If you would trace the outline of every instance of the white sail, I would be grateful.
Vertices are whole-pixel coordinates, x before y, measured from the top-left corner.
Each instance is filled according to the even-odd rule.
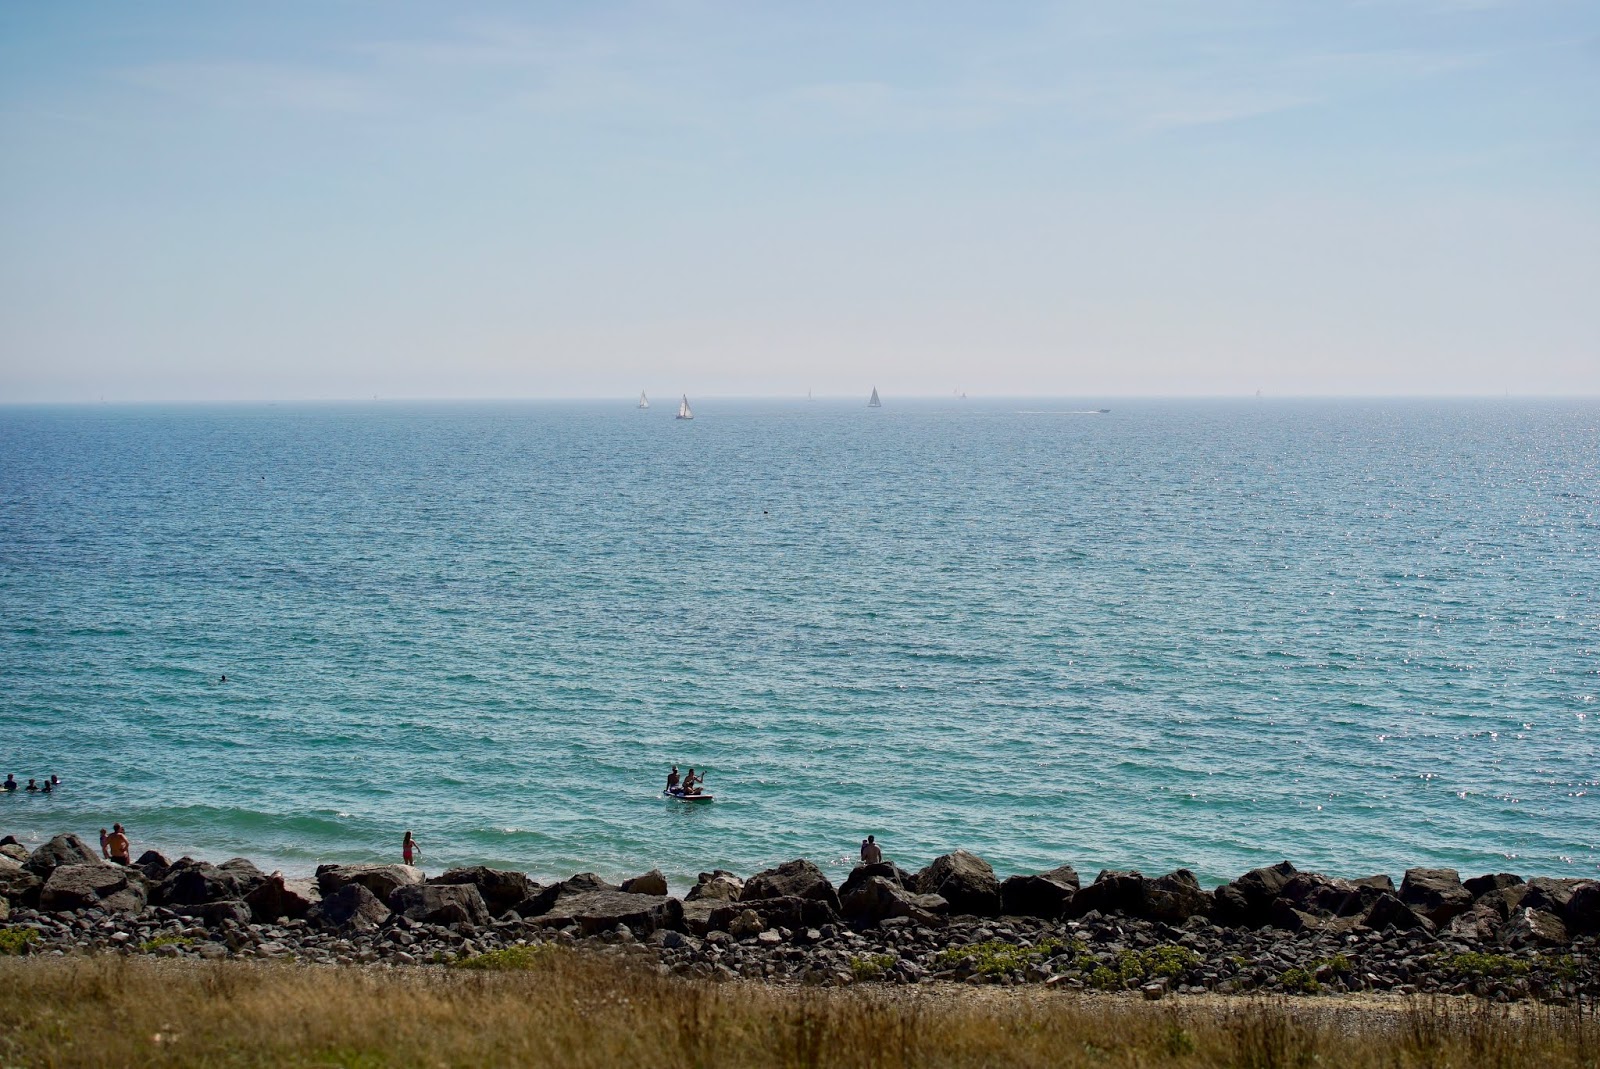
[[[881,407],[881,402],[875,386],[874,386],[868,403],[868,407]]]
[[[692,420],[694,417],[686,396],[684,395],[676,418],[682,420]]]
[[[649,402],[645,392],[642,391],[637,407],[639,409],[649,409]]]

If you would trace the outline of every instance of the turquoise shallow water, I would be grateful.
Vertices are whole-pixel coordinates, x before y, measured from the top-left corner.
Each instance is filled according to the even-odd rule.
[[[487,861],[553,877],[588,868],[615,878],[658,864],[676,884],[713,865],[744,872],[803,855],[841,872],[868,831],[907,867],[961,845],[1010,870],[1193,867],[1208,884],[1278,859],[1347,876],[1435,863],[1476,871],[1590,875],[1600,869],[1600,402],[1115,402],[1101,415],[1070,402],[795,403],[701,400],[692,424],[629,403],[0,408],[0,772],[66,779],[54,797],[0,797],[0,830],[28,838],[125,822],[138,846],[308,870],[320,861],[396,858],[402,831],[414,828],[430,868]],[[703,767],[718,802],[692,808],[657,797],[670,763]]]

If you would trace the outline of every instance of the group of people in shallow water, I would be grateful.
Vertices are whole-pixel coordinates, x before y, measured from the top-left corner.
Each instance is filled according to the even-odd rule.
[[[680,779],[679,768],[675,764],[667,776],[666,793],[691,796],[701,794],[704,777],[703,773],[697,776],[694,768],[690,767],[688,773]]]
[[[29,779],[25,788],[20,787],[14,775],[8,774],[4,782],[0,784],[0,792],[14,792],[19,790],[36,793],[52,793],[61,782],[58,776],[52,775],[40,783],[33,778]]]

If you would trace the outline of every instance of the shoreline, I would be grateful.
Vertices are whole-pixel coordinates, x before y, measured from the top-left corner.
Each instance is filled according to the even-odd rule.
[[[663,975],[714,981],[752,980],[784,986],[949,985],[1035,986],[1062,991],[1136,991],[1146,997],[1253,994],[1469,995],[1502,1003],[1528,1000],[1564,1004],[1600,996],[1600,882],[1493,874],[1466,879],[1449,869],[1409,869],[1398,888],[1387,875],[1352,881],[1300,872],[1287,862],[1251,871],[1215,889],[1203,889],[1185,869],[1155,877],[1108,870],[1085,882],[1069,867],[1000,879],[982,858],[957,850],[913,874],[890,864],[858,865],[837,888],[812,862],[797,858],[746,878],[716,869],[676,898],[656,870],[613,885],[587,872],[544,885],[514,871],[470,866],[431,877],[404,865],[322,865],[311,880],[264,873],[244,858],[215,863],[148,852],[127,868],[104,861],[78,836],[60,835],[31,851],[5,836],[0,845],[0,952],[49,955],[86,952],[213,960],[279,960],[313,964],[512,969],[558,947],[620,956]]]

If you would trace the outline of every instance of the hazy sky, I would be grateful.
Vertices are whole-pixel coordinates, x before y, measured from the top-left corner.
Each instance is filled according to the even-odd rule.
[[[1551,0],[1191,0],[991,4],[833,3],[413,4],[356,0],[255,4],[18,2],[0,4],[0,401],[406,397],[844,394],[973,395],[1600,393],[1600,4]]]

